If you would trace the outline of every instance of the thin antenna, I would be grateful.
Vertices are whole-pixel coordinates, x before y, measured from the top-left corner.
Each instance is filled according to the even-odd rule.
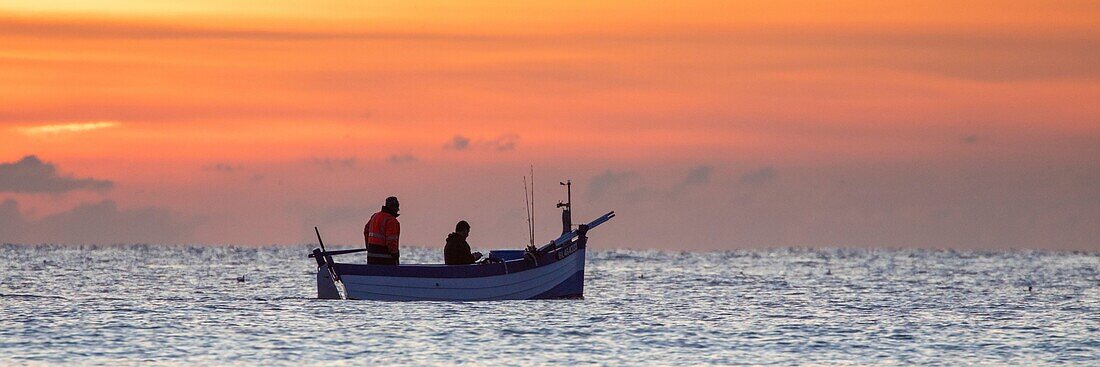
[[[523,178],[525,197],[525,206],[527,217],[528,229],[528,233],[530,237],[532,225],[532,213],[530,200],[530,194],[528,188],[527,178],[525,175]],[[529,239],[530,244],[533,246],[533,235]]]
[[[534,182],[533,165],[534,164],[530,165],[531,185],[531,195],[531,213],[530,236],[530,243],[533,247],[535,235],[535,214],[534,187]]]

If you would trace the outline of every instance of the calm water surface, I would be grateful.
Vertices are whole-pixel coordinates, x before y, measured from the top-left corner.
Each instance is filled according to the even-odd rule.
[[[402,303],[315,300],[314,267],[305,247],[267,248],[139,246],[79,247],[2,245],[0,249],[0,364],[129,364],[352,365],[379,364],[444,365],[462,363],[485,365],[708,365],[755,364],[954,365],[1100,365],[1100,253],[1013,251],[991,252],[909,250],[783,249],[698,253],[617,250],[589,252],[584,300]],[[409,262],[441,262],[441,249],[412,248],[402,252]]]

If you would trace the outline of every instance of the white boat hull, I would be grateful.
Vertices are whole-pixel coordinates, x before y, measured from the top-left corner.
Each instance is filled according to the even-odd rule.
[[[543,298],[580,297],[583,293],[583,277],[585,258],[585,249],[579,249],[568,257],[550,264],[518,272],[491,276],[466,278],[444,277],[407,277],[340,274],[347,299],[401,301],[434,300],[462,301],[511,300]],[[323,288],[329,288],[331,293],[337,289],[331,279],[326,265],[318,270],[319,291]],[[448,265],[430,265],[444,267]],[[556,288],[562,292],[555,292]]]

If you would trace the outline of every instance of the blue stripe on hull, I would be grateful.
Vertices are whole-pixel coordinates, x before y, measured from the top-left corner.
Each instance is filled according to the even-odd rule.
[[[545,299],[568,298],[583,298],[583,267],[582,270],[578,271],[561,283],[550,290],[531,298],[533,299]]]

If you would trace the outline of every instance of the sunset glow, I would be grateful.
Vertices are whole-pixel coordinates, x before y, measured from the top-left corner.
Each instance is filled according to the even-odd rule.
[[[50,193],[0,188],[0,242],[125,242],[299,244],[310,241],[314,224],[330,232],[335,244],[362,245],[362,224],[388,194],[401,196],[409,244],[438,247],[455,220],[469,219],[479,246],[510,247],[525,240],[520,177],[534,164],[542,217],[553,219],[559,178],[577,181],[578,215],[586,218],[613,209],[621,214],[606,247],[723,248],[758,246],[863,246],[1100,248],[1100,6],[1096,1],[766,1],[762,2],[506,1],[300,2],[242,1],[0,1],[0,163],[14,175],[54,164],[58,180],[92,179],[112,182],[109,189],[72,185]],[[107,201],[122,219],[129,211],[156,210],[172,230],[152,233],[140,228],[67,233],[35,226],[62,221],[80,207]],[[539,225],[539,233],[549,238],[558,224],[549,219]],[[21,158],[34,155],[43,163],[32,167]]]
[[[72,123],[64,124],[44,125],[18,128],[18,130],[28,135],[42,135],[68,133],[84,132],[118,126],[119,124],[115,122],[91,122],[89,123]]]

